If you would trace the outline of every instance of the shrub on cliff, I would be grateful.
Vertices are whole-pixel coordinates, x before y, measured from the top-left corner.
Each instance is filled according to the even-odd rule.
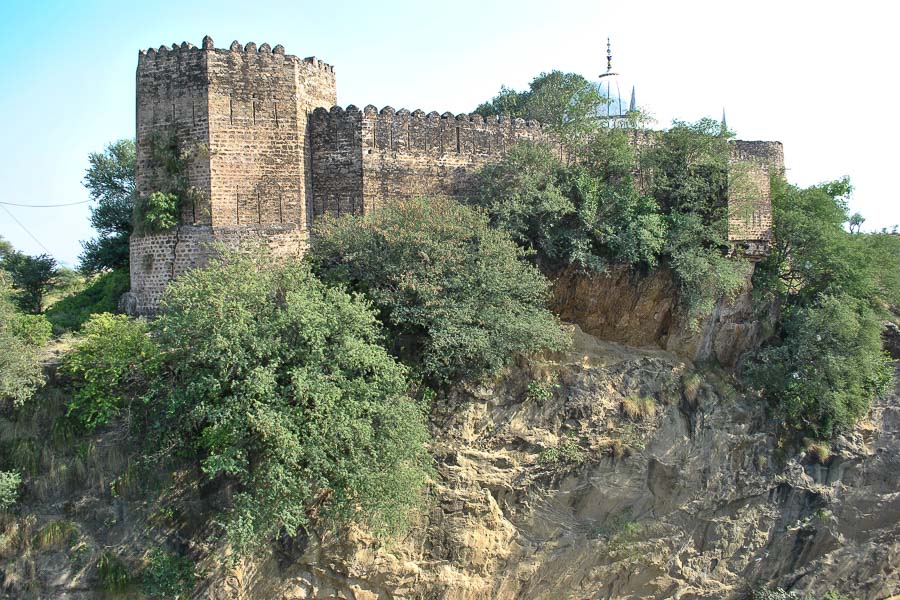
[[[650,269],[662,264],[672,269],[680,289],[680,305],[693,325],[712,311],[718,298],[736,293],[745,283],[750,269],[746,260],[729,255],[727,190],[730,149],[727,135],[714,120],[705,119],[694,123],[677,122],[669,130],[655,134],[655,143],[642,151],[639,163],[646,180],[640,190],[636,187],[634,172],[638,162],[626,131],[598,127],[583,143],[577,162],[564,164],[550,147],[528,143],[515,145],[497,162],[481,170],[479,185],[468,201],[487,210],[493,224],[509,233],[517,243],[534,252],[533,256],[542,267],[556,268],[568,266],[599,271],[609,262]]]
[[[65,355],[61,370],[73,379],[74,390],[67,412],[88,432],[98,427],[104,425],[132,400],[145,391],[150,379],[155,375],[160,359],[159,348],[149,336],[147,321],[106,313],[92,315],[84,325],[82,334],[77,340],[73,349]]]
[[[633,158],[625,132],[605,130],[596,134],[587,151],[584,164],[568,165],[562,163],[549,146],[525,142],[515,145],[496,163],[485,167],[479,174],[479,185],[468,201],[487,210],[492,224],[508,232],[513,239],[529,251],[541,266],[552,268],[570,265],[600,272],[608,261],[654,266],[665,241],[666,225],[656,203],[649,197],[639,195],[634,188],[630,173]]]
[[[822,439],[832,436],[835,432],[850,429],[867,411],[873,397],[886,392],[891,381],[892,371],[889,358],[881,349],[881,323],[866,303],[852,297],[823,295],[812,305],[790,308],[781,328],[779,340],[760,352],[750,369],[753,379],[774,403],[776,416],[801,433],[810,434]]]
[[[420,374],[437,383],[496,372],[516,354],[563,347],[567,341],[555,317],[544,307],[549,283],[535,268],[520,260],[524,252],[502,232],[489,227],[487,216],[447,198],[421,198],[394,201],[365,217],[349,216],[325,221],[316,231],[309,258],[314,270],[328,283],[345,285],[370,299],[390,333],[390,346],[396,354],[413,365]]]
[[[381,347],[380,326],[367,303],[340,290],[322,285],[301,262],[275,263],[261,255],[227,255],[201,270],[190,271],[171,285],[164,298],[162,313],[153,325],[154,340],[162,351],[163,364],[138,422],[154,448],[175,448],[198,460],[204,476],[237,489],[225,527],[230,540],[239,551],[251,550],[283,528],[291,535],[310,520],[357,520],[386,531],[403,524],[410,510],[417,506],[429,472],[428,437],[422,408],[407,395],[406,370]]]
[[[851,190],[847,179],[802,189],[775,178],[772,183],[774,241],[770,255],[759,265],[754,276],[754,289],[761,300],[778,304],[780,317],[773,339],[745,367],[749,380],[771,401],[775,414],[799,434],[825,438],[852,427],[867,411],[873,398],[889,389],[893,371],[882,345],[881,330],[886,311],[900,296],[896,272],[900,267],[900,245],[879,237],[886,234],[851,234],[843,228],[849,219],[846,200]]]

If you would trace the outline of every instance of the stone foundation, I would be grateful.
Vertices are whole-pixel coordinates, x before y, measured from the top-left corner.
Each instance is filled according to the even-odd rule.
[[[226,228],[215,228],[208,226],[184,226],[162,233],[131,236],[131,291],[122,302],[122,308],[131,315],[153,315],[158,309],[160,300],[167,286],[185,272],[191,269],[205,266],[211,257],[222,249],[249,249],[258,245],[264,247],[274,256],[301,256],[308,244],[308,232],[305,227],[296,224],[249,226]]]

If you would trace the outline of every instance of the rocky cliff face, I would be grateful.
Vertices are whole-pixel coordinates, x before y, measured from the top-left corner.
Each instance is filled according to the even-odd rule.
[[[796,449],[779,447],[760,401],[737,394],[721,372],[697,373],[691,364],[664,350],[639,350],[596,339],[575,327],[573,351],[554,359],[520,364],[497,383],[462,390],[435,407],[433,418],[438,476],[430,508],[409,537],[384,547],[359,530],[291,541],[267,561],[213,577],[203,595],[214,598],[445,598],[458,600],[492,598],[743,598],[760,585],[776,585],[820,596],[831,589],[865,599],[885,598],[900,592],[900,411],[895,398],[879,399],[869,419],[851,435],[838,440],[824,464]]]
[[[627,267],[612,266],[602,274],[583,273],[571,268],[554,278],[553,297],[554,310],[565,320],[578,324],[586,332],[603,339],[638,347],[658,346],[694,361],[713,359],[728,367],[733,367],[747,351],[758,346],[767,334],[768,324],[774,315],[759,311],[752,303],[750,280],[735,298],[720,300],[711,315],[700,326],[690,327],[677,310],[677,287],[671,272],[666,269],[658,269],[649,274],[641,274]]]
[[[467,387],[436,401],[431,414],[437,475],[424,513],[407,536],[384,545],[362,530],[303,534],[278,540],[270,557],[228,568],[219,548],[209,546],[197,525],[210,517],[214,503],[197,484],[197,473],[175,472],[170,480],[177,494],[151,501],[128,489],[137,486],[123,431],[114,429],[87,441],[83,458],[68,463],[42,453],[35,468],[45,474],[28,477],[21,516],[0,521],[0,598],[106,598],[99,590],[98,561],[108,550],[135,564],[151,544],[179,548],[198,561],[202,579],[192,597],[214,599],[422,599],[745,598],[758,586],[780,586],[820,598],[829,590],[863,600],[888,598],[900,591],[900,391],[877,401],[868,419],[850,434],[835,441],[825,462],[800,448],[780,445],[761,400],[737,393],[725,371],[703,370],[673,352],[653,347],[641,349],[603,341],[571,325],[575,344],[567,354],[519,363],[495,381]],[[5,440],[24,435],[30,423],[0,423]]]

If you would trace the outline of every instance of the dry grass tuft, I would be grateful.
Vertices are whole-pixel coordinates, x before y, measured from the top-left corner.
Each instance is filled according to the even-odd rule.
[[[699,392],[702,383],[702,379],[696,372],[692,372],[684,375],[682,379],[682,387],[685,398],[690,402],[694,402]]]
[[[78,535],[78,530],[76,526],[72,521],[65,520],[52,521],[41,527],[35,536],[34,541],[34,546],[41,550],[53,548],[53,549],[68,548],[74,543]]]
[[[830,445],[824,441],[806,440],[805,444],[807,453],[812,459],[816,460],[819,464],[823,464],[827,462],[831,456]]]
[[[655,400],[648,396],[640,396],[632,395],[624,398],[621,404],[623,412],[628,418],[637,421],[645,420],[655,417],[657,413],[657,408]]]

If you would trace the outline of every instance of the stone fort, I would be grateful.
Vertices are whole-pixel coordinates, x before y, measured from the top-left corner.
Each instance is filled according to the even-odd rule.
[[[183,171],[189,187],[197,192],[181,203],[180,224],[164,232],[132,235],[130,247],[131,284],[128,311],[139,314],[153,313],[167,284],[186,270],[204,265],[218,242],[232,247],[250,243],[261,244],[276,256],[301,254],[306,249],[313,221],[325,214],[367,213],[392,199],[422,195],[464,196],[473,188],[476,170],[499,157],[512,144],[524,140],[547,143],[563,151],[550,131],[539,123],[508,118],[405,110],[337,107],[335,68],[312,57],[303,59],[287,54],[283,46],[232,43],[228,49],[218,49],[208,35],[197,48],[187,42],[139,52],[136,80],[136,185],[139,196],[146,199],[154,190],[153,140],[162,135],[175,136],[181,148],[195,148]],[[729,239],[751,255],[764,254],[772,232],[768,171],[784,168],[782,145],[777,142],[733,142],[732,159],[749,166],[755,193],[729,191]]]

